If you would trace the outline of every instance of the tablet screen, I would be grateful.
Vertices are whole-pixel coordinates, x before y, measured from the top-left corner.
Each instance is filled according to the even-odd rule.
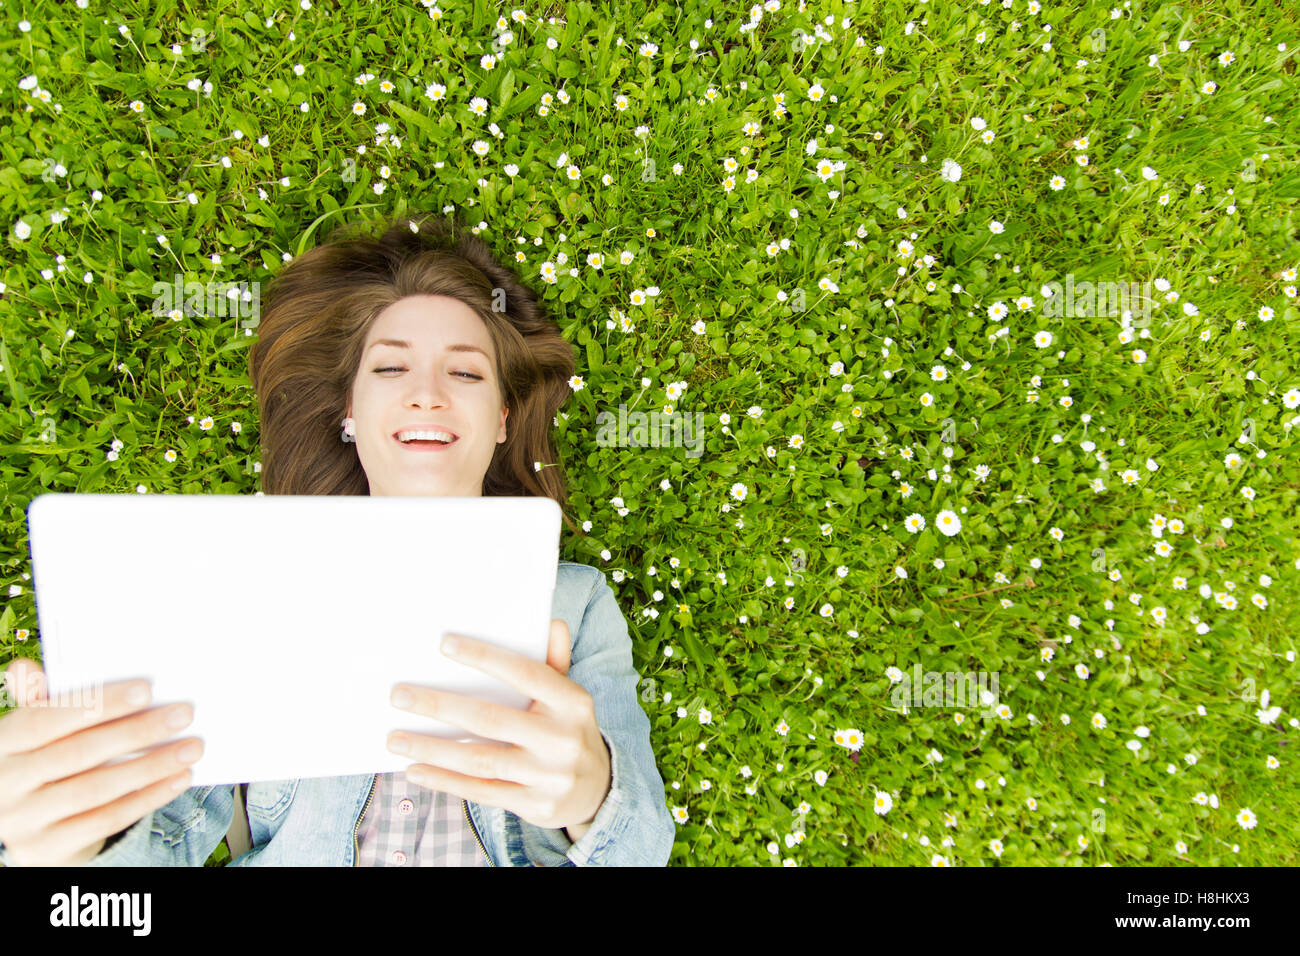
[[[387,750],[388,734],[397,729],[477,742],[483,739],[457,727],[392,707],[388,695],[396,682],[412,683],[526,709],[531,699],[498,679],[442,656],[438,644],[443,632],[461,633],[545,662],[559,555],[560,508],[546,497],[428,497],[55,494],[37,495],[27,510],[40,637],[50,696],[79,692],[90,707],[103,683],[134,678],[152,680],[154,706],[181,701],[193,703],[195,719],[172,739],[198,735],[206,747],[193,769],[192,786],[402,770],[412,761]]]

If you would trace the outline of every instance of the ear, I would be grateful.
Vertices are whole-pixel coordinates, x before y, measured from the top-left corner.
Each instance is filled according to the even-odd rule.
[[[501,419],[498,436],[497,443],[501,443],[505,441],[507,437],[505,425],[509,412],[509,407],[503,407],[501,414]]]

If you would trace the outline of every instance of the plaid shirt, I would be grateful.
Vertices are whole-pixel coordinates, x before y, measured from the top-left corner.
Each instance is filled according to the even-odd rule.
[[[460,798],[408,783],[404,772],[376,773],[374,792],[356,833],[359,850],[356,866],[488,866],[488,862],[465,818]]]

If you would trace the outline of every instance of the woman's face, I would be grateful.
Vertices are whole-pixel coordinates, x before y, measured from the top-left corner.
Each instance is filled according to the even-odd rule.
[[[348,416],[355,420],[356,451],[368,480],[371,496],[482,496],[482,483],[497,444],[505,440],[508,409],[503,406],[493,342],[482,319],[464,303],[451,297],[422,295],[403,298],[380,313],[370,329],[351,392]],[[434,429],[458,436],[452,444],[432,450],[428,444],[403,445],[394,435],[410,429]]]

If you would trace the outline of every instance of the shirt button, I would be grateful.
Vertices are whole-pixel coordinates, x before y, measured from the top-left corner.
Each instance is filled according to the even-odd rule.
[[[400,866],[405,865],[407,858],[406,853],[400,850],[395,850],[392,854],[392,860],[395,865]]]
[[[408,798],[403,798],[398,805],[399,812],[404,815],[410,814],[414,808],[414,804],[412,800]]]

